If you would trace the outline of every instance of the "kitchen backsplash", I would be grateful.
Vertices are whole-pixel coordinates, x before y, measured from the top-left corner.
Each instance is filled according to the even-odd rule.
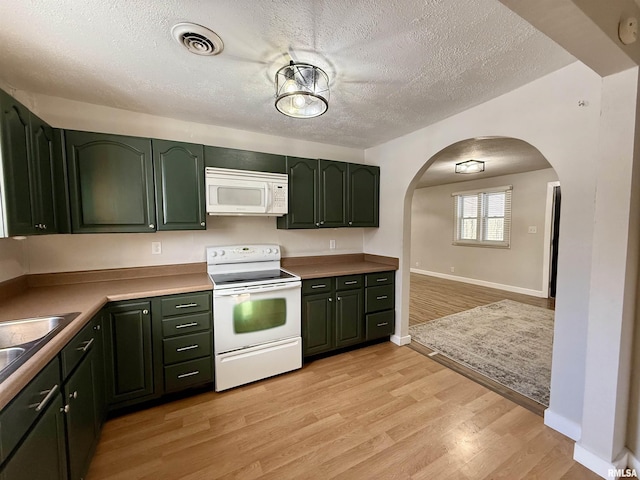
[[[32,274],[71,271],[205,262],[205,247],[215,245],[263,243],[281,244],[284,256],[297,256],[356,253],[363,252],[363,228],[353,228],[306,230],[276,230],[276,220],[272,217],[209,217],[207,219],[207,231],[177,231],[136,234],[85,234],[34,236],[20,242],[10,239],[3,240],[3,244],[9,242],[23,245],[26,261],[25,270]],[[161,254],[152,254],[152,242],[161,242]],[[335,240],[336,248],[330,249],[330,240]],[[0,250],[0,265],[4,266],[2,252]],[[11,263],[12,255],[6,260]]]
[[[2,282],[22,275],[27,272],[27,268],[26,251],[23,242],[15,240],[11,238],[0,238],[0,282]]]

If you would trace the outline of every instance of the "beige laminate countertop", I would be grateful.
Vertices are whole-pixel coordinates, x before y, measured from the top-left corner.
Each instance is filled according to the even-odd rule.
[[[31,288],[0,303],[0,322],[11,320],[76,312],[81,312],[72,322],[58,333],[12,374],[0,384],[0,409],[7,405],[19,391],[27,385],[43,367],[47,365],[60,351],[105,304],[110,302],[208,290],[212,290],[212,285],[207,274],[203,272],[178,275],[169,275],[154,277],[126,279],[74,284],[45,286]]]
[[[398,270],[398,259],[391,257],[385,257],[367,254],[347,254],[345,255],[305,257],[295,257],[283,258],[281,262],[281,266],[288,271],[305,279],[372,273],[394,270]]]

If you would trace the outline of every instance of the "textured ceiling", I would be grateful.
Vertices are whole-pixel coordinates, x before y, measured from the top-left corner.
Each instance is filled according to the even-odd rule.
[[[504,93],[575,61],[573,57],[496,0],[238,0],[199,1],[195,0],[4,0],[0,2],[0,82],[17,89],[162,116],[344,146],[367,148],[410,132]],[[273,78],[277,69],[288,62],[287,53],[296,61],[312,63],[326,70],[330,77],[331,97],[328,113],[315,119],[294,120],[275,111]],[[216,57],[201,57],[188,53],[173,40],[169,31],[174,24],[186,21],[201,24],[215,31],[224,40],[224,51]]]
[[[534,147],[528,143],[518,139],[502,137],[482,137],[465,140],[449,146],[435,155],[432,163],[418,183],[417,188],[500,176],[550,168],[551,166],[542,154]],[[485,172],[469,174],[455,174],[455,164],[466,161],[471,159],[485,161]]]

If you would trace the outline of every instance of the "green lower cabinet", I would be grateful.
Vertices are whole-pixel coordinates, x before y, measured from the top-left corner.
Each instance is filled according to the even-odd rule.
[[[152,327],[149,301],[116,304],[106,309],[104,334],[105,338],[105,364],[107,384],[107,402],[110,409],[119,407],[153,398],[156,394],[156,388],[154,374],[152,339]]]
[[[335,346],[339,348],[354,345],[360,343],[364,340],[363,309],[363,289],[353,290],[336,292],[336,314],[335,319],[336,333],[335,337],[336,341]]]
[[[333,293],[325,293],[327,294],[305,295],[302,296],[302,324],[303,346],[303,356],[309,356],[326,352],[335,348],[335,342],[333,332]]]
[[[0,472],[0,480],[67,480],[67,464],[65,442],[64,409],[61,395],[58,393],[50,402],[34,426]]]

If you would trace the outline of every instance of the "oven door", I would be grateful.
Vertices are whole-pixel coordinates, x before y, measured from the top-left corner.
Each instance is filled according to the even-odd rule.
[[[301,336],[301,281],[294,281],[247,287],[243,287],[214,290],[214,352],[218,354],[283,339]]]

